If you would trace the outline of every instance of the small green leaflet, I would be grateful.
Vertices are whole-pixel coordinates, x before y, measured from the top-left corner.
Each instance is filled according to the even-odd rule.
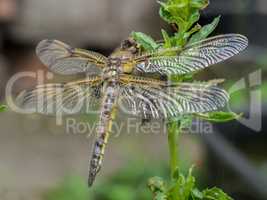
[[[142,48],[147,51],[151,51],[155,50],[159,48],[159,44],[157,44],[155,40],[151,37],[143,33],[139,32],[132,32],[132,34],[131,35],[138,44],[141,45]]]
[[[212,187],[214,188],[204,190],[202,193],[203,195],[203,199],[208,200],[233,200],[232,198],[225,193],[220,189],[216,187]]]
[[[212,23],[204,26],[200,29],[200,31],[194,34],[189,41],[188,44],[191,44],[202,40],[208,37],[215,29],[219,23],[220,19],[220,16],[219,16],[215,18]]]
[[[170,37],[167,32],[163,29],[161,30],[164,41],[164,48],[171,48],[172,46],[172,41]]]
[[[191,0],[191,6],[192,8],[201,9],[201,10],[205,8],[209,5],[209,0]]]
[[[237,114],[233,112],[212,112],[208,113],[201,113],[195,114],[195,116],[204,120],[208,120],[206,121],[221,123],[230,121],[235,120],[240,118],[243,114]]]

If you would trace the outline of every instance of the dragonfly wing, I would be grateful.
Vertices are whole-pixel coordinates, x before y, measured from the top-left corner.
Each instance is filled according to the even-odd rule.
[[[140,73],[158,73],[166,75],[171,75],[173,74],[180,75],[197,71],[205,68],[211,65],[218,63],[227,59],[237,54],[246,48],[248,44],[248,40],[245,36],[237,34],[228,34],[212,37],[192,44],[187,46],[182,50],[178,48],[175,48],[160,50],[157,52],[142,56],[137,59],[136,71]]]
[[[53,72],[64,75],[70,75],[82,73],[89,74],[98,74],[101,70],[106,64],[107,58],[104,56],[95,52],[79,49],[74,48],[64,43],[57,40],[43,40],[37,45],[36,52],[41,61]]]
[[[215,85],[208,83],[180,83],[175,85],[167,86],[153,86],[149,85],[132,83],[128,83],[123,85],[121,89],[121,97],[119,102],[122,110],[128,114],[141,115],[144,119],[151,118],[164,118],[175,117],[184,114],[203,113],[216,110],[225,106],[229,98],[228,94],[224,90],[219,88]]]
[[[81,113],[92,113],[99,102],[99,98],[101,98],[101,90],[102,86],[100,78],[91,78],[91,79],[73,82],[68,83],[50,84],[39,85],[35,88],[31,90],[21,92],[16,99],[16,104],[22,109],[28,112],[45,114],[48,115],[69,115]]]

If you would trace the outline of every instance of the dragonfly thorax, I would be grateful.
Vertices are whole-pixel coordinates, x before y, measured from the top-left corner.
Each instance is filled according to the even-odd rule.
[[[109,57],[108,61],[108,65],[111,66],[119,66],[121,63],[121,58],[120,57],[112,56],[110,57]]]
[[[116,64],[118,66],[120,74],[121,73],[131,73],[133,71],[134,65],[133,61],[134,55],[133,53],[127,50],[118,50],[120,51],[116,51],[108,58],[111,60],[112,64]]]
[[[108,65],[104,68],[103,72],[103,76],[102,74],[104,80],[111,79],[118,79],[118,76],[121,72],[122,74],[121,64],[121,60],[118,58],[109,58],[107,64]]]

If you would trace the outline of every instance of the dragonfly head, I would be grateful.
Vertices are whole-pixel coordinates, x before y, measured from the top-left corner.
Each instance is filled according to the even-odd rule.
[[[135,40],[131,37],[127,38],[129,39],[124,40],[121,44],[120,48],[119,48],[110,56],[111,60],[120,60],[120,64],[121,70],[123,73],[130,73],[133,71],[134,67],[133,58],[138,54],[139,50],[138,45]]]
[[[121,50],[123,51],[127,51],[132,52],[130,53],[134,55],[138,53],[138,45],[135,40],[131,37],[127,38],[129,39],[124,40],[121,44]]]

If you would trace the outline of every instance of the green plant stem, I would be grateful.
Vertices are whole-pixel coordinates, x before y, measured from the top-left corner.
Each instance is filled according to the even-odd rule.
[[[169,148],[170,164],[171,178],[173,179],[177,170],[179,165],[178,152],[178,146],[179,130],[179,126],[177,122],[170,122],[167,124],[168,136],[168,144]]]

